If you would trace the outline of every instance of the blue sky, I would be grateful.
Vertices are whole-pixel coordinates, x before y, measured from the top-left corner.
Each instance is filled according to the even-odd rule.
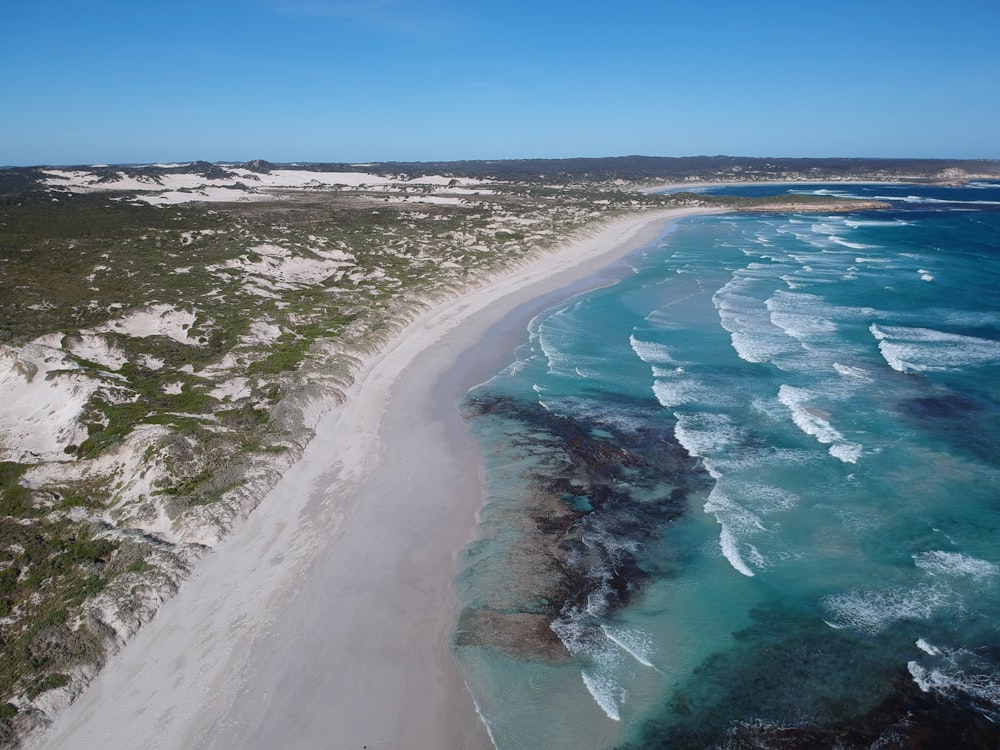
[[[0,15],[0,164],[12,165],[268,159],[274,161],[406,161],[627,155],[870,156],[895,157],[1000,158],[1000,3],[995,0],[735,1],[429,0],[5,0]]]

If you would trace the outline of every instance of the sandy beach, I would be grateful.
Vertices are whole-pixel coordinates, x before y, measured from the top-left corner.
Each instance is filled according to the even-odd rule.
[[[466,391],[508,362],[528,320],[558,296],[603,282],[597,272],[658,236],[667,221],[706,210],[686,208],[618,220],[588,238],[573,242],[486,286],[438,306],[416,319],[395,341],[365,364],[345,403],[324,415],[308,448],[246,522],[198,564],[190,580],[110,663],[85,693],[28,746],[82,750],[113,748],[483,748],[492,746],[452,655],[449,634],[458,610],[452,588],[456,553],[470,538],[482,500],[478,454],[455,407]]]

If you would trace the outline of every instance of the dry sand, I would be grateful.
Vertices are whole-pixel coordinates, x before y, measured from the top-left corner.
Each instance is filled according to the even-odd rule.
[[[602,282],[594,274],[657,236],[668,219],[704,212],[704,208],[663,212],[617,221],[592,237],[569,245],[481,289],[434,308],[411,324],[397,340],[368,362],[344,404],[326,413],[301,460],[287,472],[246,523],[198,564],[193,576],[88,688],[31,746],[80,750],[228,748],[404,748],[438,750],[491,747],[451,652],[450,631],[458,611],[452,587],[456,553],[469,539],[481,501],[479,458],[455,407],[468,388],[496,372],[510,358],[528,320],[559,295]]]

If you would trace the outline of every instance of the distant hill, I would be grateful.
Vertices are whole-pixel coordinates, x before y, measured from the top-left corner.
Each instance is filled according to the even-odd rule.
[[[529,182],[600,182],[618,180],[649,183],[674,183],[801,180],[806,181],[927,181],[961,183],[971,179],[1000,179],[1000,160],[843,158],[781,158],[724,156],[659,157],[634,155],[617,157],[552,159],[470,160],[459,161],[348,163],[274,163],[259,159],[239,164],[198,161],[179,164],[78,166],[97,176],[106,173],[108,181],[123,175],[156,179],[175,174],[195,174],[206,179],[221,179],[227,174],[226,167],[233,167],[259,174],[267,174],[274,170],[293,168],[302,171],[347,173],[352,172],[420,176],[430,174]],[[40,167],[0,169],[0,195],[23,192],[32,188],[43,175]]]
[[[577,179],[680,182],[710,181],[819,180],[888,180],[911,179],[943,181],[1000,176],[1000,161],[988,160],[829,158],[762,158],[721,156],[665,157],[635,156],[591,158],[440,162],[390,162],[367,166],[368,170],[382,168],[402,172],[425,173],[447,173],[459,176],[487,176],[517,180],[545,179],[549,181],[560,178]]]

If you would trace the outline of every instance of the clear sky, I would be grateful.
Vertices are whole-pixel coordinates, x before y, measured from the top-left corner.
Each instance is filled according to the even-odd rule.
[[[657,0],[4,0],[0,9],[0,165],[116,163],[203,160],[341,161],[436,160],[629,155],[842,156],[1000,158],[1000,0]]]

